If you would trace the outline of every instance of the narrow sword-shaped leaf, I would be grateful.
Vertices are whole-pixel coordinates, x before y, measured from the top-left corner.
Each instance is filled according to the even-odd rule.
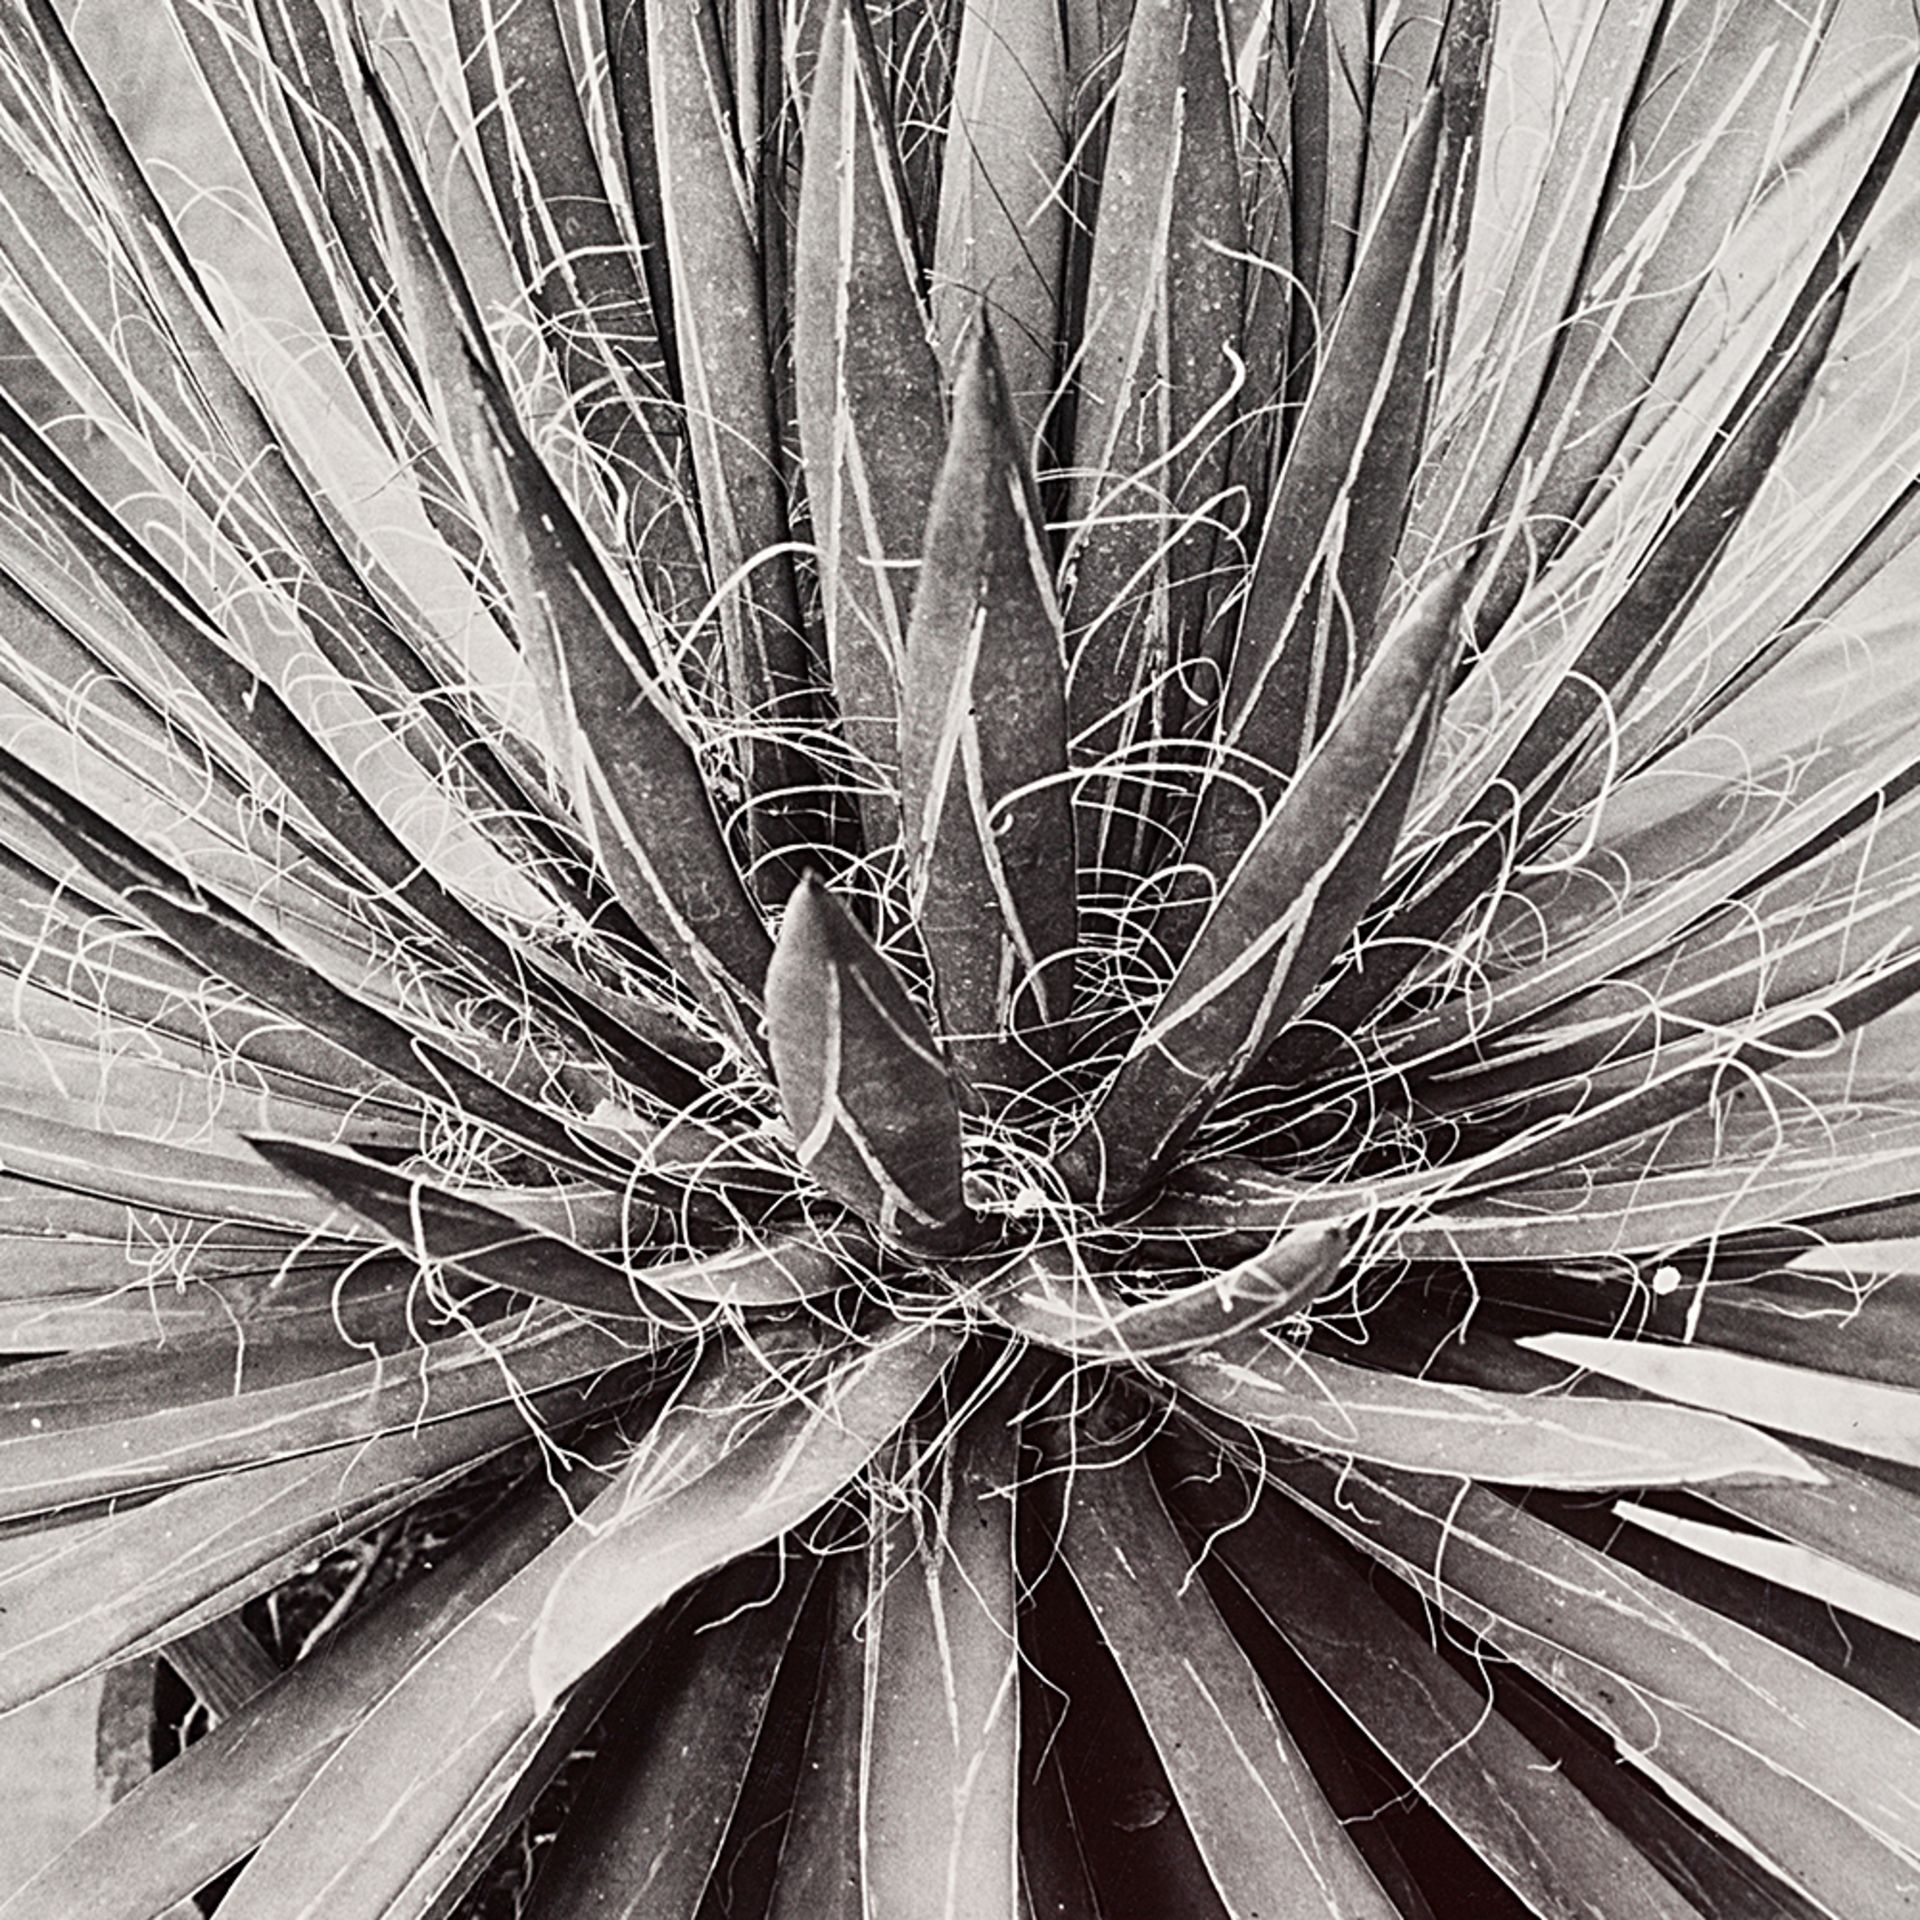
[[[376,150],[389,242],[451,433],[485,503],[513,600],[515,624],[533,664],[557,752],[570,771],[620,899],[673,965],[732,1023],[734,992],[757,998],[771,948],[764,924],[743,885],[713,807],[686,723],[663,678],[660,649],[617,588],[517,419],[469,293],[417,178],[398,152],[389,118],[386,143]]]
[[[324,859],[390,897],[395,907],[431,931],[476,974],[518,1002],[532,992],[549,1012],[603,1040],[640,1081],[667,1098],[687,1098],[695,1082],[659,1049],[610,1022],[547,975],[520,965],[505,939],[423,865],[369,796],[264,675],[240,657],[167,569],[136,542],[56,451],[23,426],[9,401],[0,395],[0,437],[9,464],[17,460],[31,475],[31,487],[72,545],[84,576],[46,559],[32,543],[8,543],[7,565],[19,585],[43,601],[92,659],[74,673],[126,673],[125,664],[105,657],[90,623],[125,624],[186,680],[275,782],[281,783],[324,836]]]
[[[548,1311],[544,1318],[513,1334],[492,1326],[427,1342],[419,1355],[348,1364],[257,1389],[172,1403],[157,1394],[152,1405],[124,1412],[109,1400],[92,1417],[32,1431],[31,1418],[18,1414],[0,1448],[0,1514],[51,1513],[128,1493],[146,1491],[436,1424],[480,1409],[516,1402],[618,1369],[651,1367],[654,1361],[600,1327]]]
[[[1828,1484],[1818,1489],[1792,1486],[1717,1489],[1708,1494],[1709,1503],[1865,1578],[1870,1584],[1911,1598],[1920,1594],[1920,1494],[1832,1459],[1821,1462]]]
[[[464,1538],[430,1571],[346,1620],[326,1644],[325,1658],[303,1660],[111,1808],[0,1907],[7,1920],[33,1913],[85,1912],[97,1920],[143,1920],[188,1896],[256,1848],[335,1748],[427,1651],[572,1522],[568,1497],[538,1476],[529,1493]]]
[[[1077,764],[1089,765],[1155,740],[1181,718],[1190,691],[1170,676],[1197,662],[1209,599],[1218,493],[1226,473],[1243,304],[1245,233],[1219,15],[1204,0],[1141,0],[1132,10],[1114,95],[1088,273],[1068,501],[1069,718]],[[1161,797],[1155,785],[1118,769],[1084,789],[1081,864],[1100,891],[1139,875]]]
[[[864,1871],[861,1797],[863,1720],[863,1617],[868,1596],[865,1567],[854,1556],[845,1556],[824,1571],[825,1644],[820,1656],[803,1747],[788,1799],[776,1878],[765,1911],[768,1920],[864,1920],[869,1911]]]
[[[1271,1483],[1301,1501],[1352,1543],[1384,1560],[1432,1602],[1609,1732],[1623,1757],[1658,1784],[1669,1779],[1739,1837],[1739,1844],[1830,1912],[1880,1920],[1902,1912],[1920,1816],[1905,1785],[1920,1767],[1920,1729],[1742,1626],[1686,1599],[1480,1489],[1450,1480],[1270,1459]]]
[[[945,411],[907,191],[864,0],[834,0],[823,23],[807,113],[793,282],[793,353],[800,437],[826,609],[830,667],[845,736],[862,764],[859,794],[870,849],[883,850],[898,835],[899,693],[913,582],[945,432]]]
[[[1385,920],[1379,935],[1380,957],[1364,984],[1349,975],[1328,994],[1329,1025],[1347,1030],[1396,988],[1420,957],[1490,890],[1519,842],[1536,833],[1557,792],[1603,730],[1614,705],[1624,701],[1684,629],[1685,618],[1766,475],[1833,343],[1849,283],[1844,278],[1828,291],[1800,330],[1781,342],[1738,406],[1729,432],[1701,463],[1672,518],[1616,603],[1568,670],[1528,707],[1532,719],[1446,837],[1429,852],[1414,880],[1415,897]]]
[[[1354,280],[1334,320],[1269,500],[1236,621],[1237,633],[1217,732],[1224,760],[1203,795],[1189,851],[1219,881],[1231,871],[1270,806],[1343,704],[1375,643],[1374,627],[1399,537],[1427,405],[1437,221],[1448,183],[1440,148],[1441,106],[1437,92],[1425,102],[1395,172],[1392,192],[1363,244]]]
[[[766,1397],[768,1354],[714,1350],[580,1520],[496,1591],[495,1599],[436,1645],[341,1746],[262,1849],[236,1890],[239,1912],[253,1920],[386,1915],[431,1866],[446,1828],[491,1770],[555,1710],[568,1692],[694,1579],[778,1536],[839,1490],[932,1383],[944,1356],[937,1342],[914,1334],[882,1345],[837,1371],[813,1370],[820,1403]],[[785,1344],[788,1362],[820,1359],[820,1341],[804,1336]],[[343,1825],[366,1837],[344,1858],[336,1840]]]
[[[1114,1200],[1130,1196],[1161,1167],[1218,1097],[1255,1061],[1302,1004],[1369,905],[1394,847],[1459,646],[1464,577],[1455,574],[1419,595],[1234,871],[1164,997],[1095,1110],[1092,1133],[1068,1149],[1070,1178]]]
[[[1616,1379],[1645,1391],[1863,1454],[1920,1467],[1920,1392],[1700,1345],[1679,1345],[1569,1333],[1524,1336],[1519,1345],[1565,1364]]]
[[[529,1623],[527,1684],[536,1699],[550,1699],[674,1593],[707,1571],[778,1537],[817,1510],[854,1479],[933,1387],[954,1350],[953,1336],[938,1329],[883,1326],[864,1348],[833,1348],[816,1337],[797,1338],[786,1347],[784,1368],[769,1379],[770,1350],[745,1345],[707,1355],[599,1506],[594,1526],[568,1550],[566,1565],[543,1594],[537,1621]]]
[[[938,1043],[893,971],[859,926],[816,880],[804,878],[789,903],[767,982],[768,1038],[782,1108],[801,1163],[822,1185],[889,1237],[932,1249],[958,1247],[968,1238],[971,1219],[961,1188],[959,1108]]]
[[[703,599],[706,583],[686,472],[685,423],[672,402],[660,356],[658,323],[609,195],[556,0],[461,0],[449,9],[472,113],[471,126],[522,286],[537,316],[579,430],[618,482],[626,510],[625,537],[639,560],[648,592],[664,613],[687,613]]]
[[[527,1909],[528,1920],[563,1920],[585,1912],[620,1920],[691,1920],[699,1912],[768,1715],[775,1684],[792,1651],[797,1626],[817,1571],[817,1561],[796,1555],[782,1567],[778,1597],[765,1597],[766,1569],[750,1562],[715,1577],[661,1649],[645,1713],[613,1719],[593,1771],[547,1852]]]
[[[542,1110],[483,1076],[434,1043],[408,1032],[386,1014],[332,984],[242,914],[218,900],[115,826],[5,752],[0,750],[0,790],[135,916],[216,980],[224,980],[266,1009],[312,1031],[439,1107],[452,1106],[565,1163],[597,1160],[570,1131]]]
[[[0,1164],[6,1175],[137,1207],[236,1224],[245,1223],[303,1234],[325,1229],[325,1217],[286,1177],[228,1153],[203,1151],[95,1127],[73,1125],[16,1104],[8,1091],[0,1089]]]
[[[907,1920],[1018,1920],[1019,1650],[1012,1516],[1016,1468],[1015,1401],[1004,1391],[989,1401],[960,1433],[907,1441],[920,1455],[907,1503],[882,1519],[869,1555],[869,1611],[860,1776],[865,1887],[874,1910]]]
[[[1578,520],[1643,403],[1663,397],[1657,374],[1769,152],[1782,102],[1803,73],[1828,6],[1797,14],[1776,7],[1727,11],[1710,3],[1678,6],[1665,17],[1636,79],[1617,163],[1607,174],[1605,199],[1584,249],[1580,281],[1568,294],[1552,360],[1501,495],[1485,517],[1498,519],[1509,504],[1528,515],[1530,541],[1510,551],[1491,588],[1493,614],[1504,614],[1531,565],[1534,541],[1550,552]],[[1567,137],[1578,138],[1586,125],[1574,122]]]
[[[1144,1299],[1124,1299],[1099,1277],[1046,1250],[1018,1261],[1012,1280],[986,1295],[986,1310],[1017,1333],[1075,1358],[1158,1365],[1214,1348],[1290,1314],[1304,1311],[1335,1277],[1347,1243],[1339,1228],[1318,1228],[1280,1237],[1268,1248],[1213,1277]]]
[[[592,1251],[435,1183],[341,1149],[255,1136],[253,1144],[262,1157],[305,1180],[425,1262],[442,1262],[485,1281],[607,1318],[636,1317],[685,1331],[711,1318],[688,1311],[693,1302],[735,1310],[789,1305],[833,1290],[845,1282],[844,1264],[825,1244],[797,1236],[740,1245],[688,1258],[637,1265]]]
[[[222,1475],[97,1521],[82,1521],[54,1535],[46,1558],[0,1582],[0,1604],[7,1606],[8,1640],[0,1652],[0,1707],[13,1707],[124,1657],[159,1645],[189,1626],[225,1613],[282,1581],[337,1541],[365,1531],[528,1434],[524,1408],[503,1405],[324,1452]]]
[[[677,356],[711,579],[722,592],[718,612],[725,641],[728,698],[735,717],[754,723],[743,748],[745,773],[763,843],[778,850],[806,835],[806,812],[823,777],[809,755],[781,732],[818,719],[814,668],[793,571],[749,158],[740,146],[721,6],[714,0],[645,0],[646,54],[661,228],[650,251],[670,259]],[[777,861],[767,880],[782,879]]]
[[[511,1671],[525,1631],[522,1617],[498,1593],[491,1605],[469,1611],[450,1633],[424,1650],[384,1698],[345,1735],[223,1897],[237,1920],[316,1920],[424,1920],[444,1913],[479,1862],[468,1857],[499,1829],[499,1815],[516,1802],[519,1778],[536,1766],[548,1775],[567,1757],[650,1644],[645,1629],[599,1664],[563,1698],[536,1705]],[[342,1817],[358,1817],[359,1844],[352,1850],[314,1845],[315,1829]],[[529,1581],[524,1567],[506,1590]],[[550,1546],[533,1564],[540,1567],[557,1549]]]
[[[1073,808],[1065,782],[1067,747],[1061,624],[1039,510],[992,333],[983,316],[962,351],[950,437],[929,512],[925,552],[907,636],[902,704],[901,779],[904,833],[914,874],[915,916],[932,963],[943,1032],[959,1066],[976,1087],[1025,1080],[1037,1061],[1058,1061],[1066,1037],[1076,933]]]
[[[1071,1489],[1061,1552],[1145,1720],[1179,1808],[1231,1920],[1263,1920],[1270,1915],[1325,1915],[1343,1920],[1391,1920],[1395,1912],[1317,1786],[1246,1659],[1202,1587],[1190,1583],[1191,1561],[1142,1459],[1135,1457],[1078,1474]]]
[[[1063,114],[1066,51],[1061,16],[1054,7],[1030,7],[1017,0],[962,0],[933,262],[932,307],[943,359],[951,373],[962,365],[961,347],[977,310],[991,314],[1022,447],[1034,445],[1051,397],[1062,291],[1068,127]]]
[[[199,442],[186,468],[221,522],[244,513],[257,565],[267,577],[294,584],[302,621],[340,673],[351,681],[410,696],[439,694],[440,677],[378,610],[377,597],[344,549],[323,504],[293,466],[286,444],[216,338],[200,277],[48,0],[30,0],[1,19],[0,26],[29,67],[57,76],[57,142],[64,151],[78,134],[98,165],[114,234],[136,260],[143,295],[154,302],[171,357],[189,371],[190,390],[207,397],[217,426],[211,435],[203,423],[191,437]],[[164,377],[147,384],[162,394],[171,383]]]
[[[1413,1470],[1527,1486],[1605,1489],[1630,1486],[1788,1482],[1819,1484],[1821,1472],[1783,1444],[1733,1419],[1634,1402],[1509,1393],[1379,1372],[1263,1340],[1182,1360],[1164,1369],[1178,1393],[1247,1427],[1303,1448]]]
[[[1557,1920],[1698,1920],[1697,1911],[1492,1704],[1485,1691],[1455,1669],[1321,1538],[1301,1524],[1285,1527],[1271,1502],[1247,1503],[1239,1487],[1215,1474],[1190,1469],[1172,1484],[1175,1506],[1205,1527],[1209,1561],[1223,1566],[1344,1712],[1535,1916]]]

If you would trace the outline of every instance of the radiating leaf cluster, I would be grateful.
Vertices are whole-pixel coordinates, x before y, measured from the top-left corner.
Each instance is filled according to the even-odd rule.
[[[1905,0],[1060,0],[172,0],[133,60],[134,10],[16,0],[0,27],[0,1709],[157,1655],[199,1698],[197,1737],[0,1906],[2,1920],[147,1919],[202,1891],[238,1920],[607,1912],[707,1920],[1538,1916],[1545,1920],[1869,1920],[1910,1912],[1920,1878],[1920,961],[1919,392],[1913,382],[1920,38]]]

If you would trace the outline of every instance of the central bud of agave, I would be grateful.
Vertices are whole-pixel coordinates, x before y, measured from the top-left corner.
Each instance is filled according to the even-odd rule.
[[[867,895],[868,925],[811,871],[789,897],[765,976],[766,1047],[789,1137],[807,1174],[872,1229],[881,1258],[953,1263],[951,1278],[1013,1328],[1069,1353],[1146,1357],[1216,1340],[1302,1306],[1335,1270],[1339,1235],[1307,1231],[1185,1285],[1142,1254],[1153,1241],[1111,1231],[1144,1200],[1218,1096],[1249,1066],[1295,1007],[1323,954],[1301,951],[1301,916],[1268,910],[1290,867],[1324,852],[1311,834],[1254,843],[1255,894],[1229,887],[1206,918],[1177,903],[1146,914],[1148,937],[1185,955],[1147,1009],[1087,987],[1080,921],[1081,839],[1115,837],[1127,777],[1072,780],[1062,626],[1042,520],[992,333],[982,318],[962,353],[946,450],[935,485],[900,673],[897,784],[864,807],[869,826],[897,830],[906,852],[906,886]],[[1143,1287],[1122,1295],[1101,1278],[1091,1248],[1119,1238]],[[1352,812],[1334,816],[1336,856],[1352,836]],[[902,968],[920,976],[933,1020],[906,985]],[[1219,833],[1218,811],[1201,803],[1199,831]]]

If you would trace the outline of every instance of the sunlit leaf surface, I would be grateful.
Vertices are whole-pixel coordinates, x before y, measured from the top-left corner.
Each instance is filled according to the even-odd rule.
[[[0,18],[0,1711],[113,1668],[152,1773],[0,1908],[0,1920],[150,1920],[192,1900],[243,1920],[892,1920],[1892,1920],[1920,1888],[1920,513],[1919,28],[1908,0],[808,0],[15,0]]]

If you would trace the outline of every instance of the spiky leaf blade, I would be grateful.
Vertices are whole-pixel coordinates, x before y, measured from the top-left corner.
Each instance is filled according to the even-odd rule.
[[[933,1435],[904,1505],[879,1530],[869,1555],[869,1616],[860,1775],[865,1889],[876,1911],[929,1920],[1018,1920],[1019,1630],[1012,1524],[1016,1466],[1015,1403],[1004,1391],[988,1401],[958,1436]]]
[[[1055,1062],[1067,1037],[1076,928],[1072,805],[1066,784],[1067,747],[1061,626],[1045,535],[992,330],[982,318],[967,342],[953,400],[954,421],[929,513],[925,552],[906,641],[900,766],[905,835],[915,874],[916,918],[929,951],[945,1036],[958,1064],[976,1086],[1028,1077],[1022,1054]]]
[[[828,891],[811,877],[803,880],[788,904],[768,981],[768,1036],[781,1103],[800,1162],[819,1182],[889,1237],[934,1248],[964,1244],[971,1219],[962,1190],[959,1108],[938,1041],[884,957]]]
[[[1052,395],[1063,286],[1066,217],[1061,185],[1067,166],[1068,125],[1062,112],[1066,56],[1062,19],[1054,8],[1031,8],[1014,0],[964,0],[954,58],[953,92],[932,264],[932,307],[943,359],[951,371],[959,366],[961,346],[979,308],[991,314],[1022,444],[1033,445]]]
[[[1068,504],[1069,715],[1077,763],[1087,766],[1129,752],[1179,726],[1190,693],[1184,677],[1199,662],[1214,545],[1213,498],[1226,471],[1244,292],[1244,222],[1219,12],[1201,0],[1142,0],[1131,12],[1114,93],[1088,277]],[[1085,791],[1082,862],[1099,890],[1150,872],[1151,823],[1167,796],[1116,766]]]
[[[916,231],[865,0],[834,0],[822,27],[808,110],[794,269],[793,348],[800,436],[826,608],[829,661],[843,728],[864,769],[857,784],[870,845],[884,849],[897,835],[899,690],[915,568],[945,435],[945,405],[924,292]]]
[[[1414,602],[1235,869],[1165,995],[1095,1109],[1093,1136],[1069,1151],[1071,1174],[1092,1190],[1116,1198],[1135,1193],[1191,1131],[1212,1103],[1261,1055],[1303,1002],[1365,911],[1397,841],[1459,644],[1464,580],[1453,575],[1429,587]]]
[[[1254,1920],[1271,1913],[1354,1916],[1356,1920],[1391,1920],[1394,1910],[1318,1789],[1243,1654],[1203,1591],[1189,1586],[1189,1558],[1143,1461],[1137,1457],[1081,1473],[1072,1488],[1062,1546],[1065,1561],[1136,1701],[1224,1910],[1235,1920]]]

